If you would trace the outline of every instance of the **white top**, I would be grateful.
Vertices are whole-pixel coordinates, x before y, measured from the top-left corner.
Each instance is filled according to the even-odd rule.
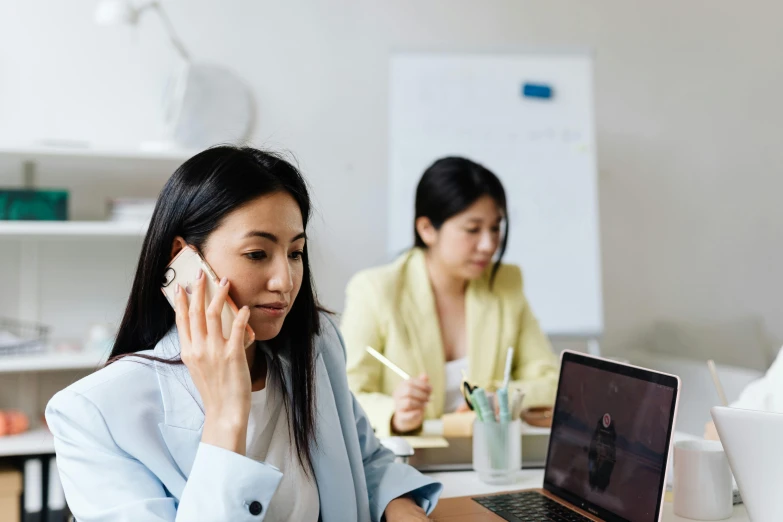
[[[781,350],[773,363],[768,370],[765,376],[750,384],[744,389],[737,401],[731,404],[732,407],[744,409],[766,411],[777,413],[783,413],[783,348]]]
[[[468,360],[466,356],[463,358],[447,362],[445,366],[446,382],[446,390],[444,406],[444,413],[450,413],[455,412],[460,405],[464,403],[464,398],[461,390],[463,378],[462,371],[467,371],[468,365]]]
[[[290,520],[306,522],[317,522],[320,511],[320,504],[317,486],[313,477],[308,476],[299,462],[295,446],[291,443],[286,412],[279,392],[273,387],[270,391],[269,385],[263,390],[252,393],[250,414],[248,423],[247,442],[247,457],[275,466],[283,473],[283,477],[271,501],[264,519],[265,522],[284,522]]]

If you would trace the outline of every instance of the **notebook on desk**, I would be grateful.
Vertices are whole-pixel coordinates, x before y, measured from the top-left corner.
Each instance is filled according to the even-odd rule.
[[[665,479],[679,394],[679,381],[677,377],[571,352],[563,352],[561,370],[544,478],[544,488],[488,496],[442,499],[432,516],[433,520],[442,522],[545,521],[550,520],[628,522],[656,522],[660,520],[665,489]]]
[[[409,463],[421,472],[461,471],[472,470],[472,426],[475,415],[464,413],[454,415],[454,417],[465,417],[469,422],[469,430],[465,430],[465,434],[455,435],[444,432],[445,419],[425,420],[423,430],[423,438],[437,437],[437,439],[446,441],[445,445],[441,444],[437,446],[433,444],[418,447],[414,446],[416,452],[411,458]],[[522,429],[522,465],[524,469],[542,469],[545,465],[549,438],[550,428],[544,428],[534,427],[523,424]]]

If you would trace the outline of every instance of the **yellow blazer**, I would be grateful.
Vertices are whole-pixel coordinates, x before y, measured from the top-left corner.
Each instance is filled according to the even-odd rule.
[[[348,285],[341,327],[347,351],[348,384],[367,414],[378,436],[389,436],[394,404],[391,395],[402,379],[365,352],[365,346],[372,346],[412,376],[427,373],[433,390],[426,412],[426,418],[440,418],[443,413],[445,397],[445,360],[439,322],[423,251],[415,247],[391,264],[363,271],[354,276]],[[469,282],[466,293],[466,315],[468,371],[469,382],[493,390],[502,382],[508,346],[515,348],[512,371],[513,386],[520,386],[525,392],[525,407],[553,405],[558,377],[558,361],[546,336],[542,331],[524,295],[521,270],[515,265],[500,265],[493,287],[489,286],[490,268],[481,279]]]

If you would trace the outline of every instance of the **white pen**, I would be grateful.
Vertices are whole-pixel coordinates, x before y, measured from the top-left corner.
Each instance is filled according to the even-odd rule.
[[[511,371],[514,349],[513,347],[508,347],[504,373],[504,383],[503,388],[507,389],[510,381]]]
[[[405,380],[409,380],[412,378],[408,374],[387,358],[372,347],[366,346],[366,351],[371,355],[398,375]]]
[[[514,420],[521,418],[522,410],[522,401],[524,397],[524,392],[523,394],[521,390],[515,389],[513,395],[511,413],[513,421]]]
[[[718,376],[716,366],[713,360],[709,359],[707,363],[708,368],[712,377],[713,382],[721,402],[721,405],[725,407],[729,405],[722,385],[720,380]]]

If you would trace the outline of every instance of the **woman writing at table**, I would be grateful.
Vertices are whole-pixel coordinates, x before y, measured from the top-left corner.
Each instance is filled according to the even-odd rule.
[[[506,194],[499,179],[486,168],[465,158],[449,157],[438,160],[425,171],[417,187],[415,204],[414,247],[390,264],[358,273],[349,283],[341,328],[346,344],[349,385],[367,413],[377,435],[416,432],[426,418],[439,418],[442,414],[466,409],[460,390],[464,371],[471,383],[492,390],[502,381],[508,346],[513,348],[512,385],[525,391],[525,407],[553,405],[558,373],[556,358],[525,297],[521,272],[517,266],[501,264],[508,237]],[[404,381],[365,351],[370,345],[414,377]]]

